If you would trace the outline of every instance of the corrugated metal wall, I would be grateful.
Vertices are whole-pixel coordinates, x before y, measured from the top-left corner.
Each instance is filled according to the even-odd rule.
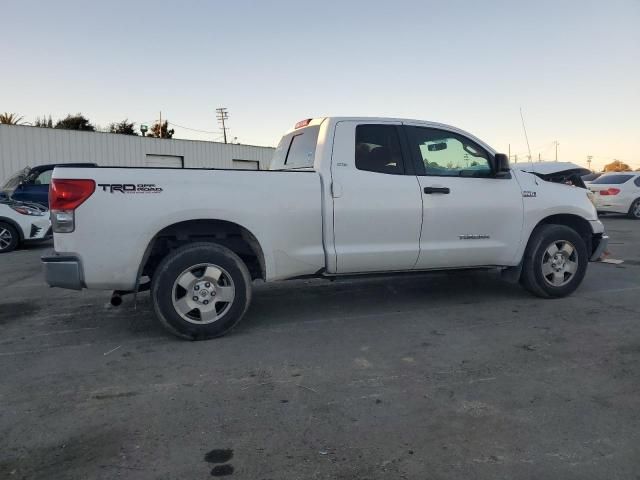
[[[86,132],[25,126],[0,125],[0,182],[4,182],[10,175],[22,168],[42,164],[76,162],[93,162],[103,166],[145,166],[146,154],[183,156],[185,167],[210,168],[233,168],[232,159],[259,161],[261,169],[267,169],[273,153],[274,148],[188,140],[173,140],[94,132]]]

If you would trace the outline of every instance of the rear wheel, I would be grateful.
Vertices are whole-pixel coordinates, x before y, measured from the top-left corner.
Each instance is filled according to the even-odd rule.
[[[585,276],[588,260],[587,248],[584,241],[576,231],[563,225],[543,225],[535,230],[531,237],[525,253],[521,282],[526,289],[535,295],[546,298],[561,297],[571,294],[580,284]]]
[[[0,222],[0,253],[6,253],[14,250],[18,246],[19,240],[19,236],[17,230],[13,226],[9,224],[4,222]]]
[[[207,339],[223,335],[236,325],[248,308],[251,297],[251,277],[244,262],[232,251],[220,245],[209,243],[194,243],[180,248],[166,256],[157,268],[152,281],[151,293],[156,314],[162,325],[172,333],[182,338],[193,340]]]
[[[628,212],[628,217],[640,220],[640,198],[637,198],[632,204]]]

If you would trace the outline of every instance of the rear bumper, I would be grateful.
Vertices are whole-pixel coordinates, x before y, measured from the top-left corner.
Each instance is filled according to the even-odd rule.
[[[605,233],[600,236],[594,236],[592,240],[592,245],[593,251],[589,261],[595,261],[599,260],[602,255],[605,251],[608,244],[609,237]]]
[[[41,257],[44,269],[45,280],[48,285],[52,287],[57,287],[76,290],[80,290],[85,287],[81,262],[78,258],[72,255],[64,255],[53,252]]]
[[[595,207],[598,212],[613,213],[627,213],[630,207],[627,201],[604,201],[598,198],[594,203]]]

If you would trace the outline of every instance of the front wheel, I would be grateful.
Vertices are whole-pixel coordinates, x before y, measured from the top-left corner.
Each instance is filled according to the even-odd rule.
[[[17,230],[13,226],[9,224],[4,222],[0,222],[0,253],[6,253],[14,250],[17,246],[19,242],[19,238]]]
[[[251,277],[244,262],[232,251],[220,245],[209,243],[194,243],[179,248],[165,257],[158,267],[153,277],[151,291],[155,312],[162,325],[173,334],[189,340],[203,340],[223,335],[239,322],[248,308],[251,298]]]
[[[542,225],[533,232],[525,253],[521,282],[526,289],[537,296],[546,298],[561,297],[567,296],[577,289],[586,274],[588,255],[585,242],[576,231],[565,225]]]

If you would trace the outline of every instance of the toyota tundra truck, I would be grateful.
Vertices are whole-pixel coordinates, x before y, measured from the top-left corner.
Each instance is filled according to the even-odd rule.
[[[345,276],[454,269],[498,269],[536,296],[547,298],[568,296],[580,285],[589,261],[599,258],[609,240],[585,189],[533,168],[510,168],[508,158],[471,134],[449,125],[407,119],[329,117],[303,120],[281,138],[268,171],[100,167],[55,169],[49,192],[55,251],[42,257],[47,284],[58,288],[114,290],[114,304],[122,294],[149,290],[157,319],[172,333],[186,339],[207,339],[225,334],[243,317],[250,305],[253,280],[275,281],[308,277],[335,278]]]

